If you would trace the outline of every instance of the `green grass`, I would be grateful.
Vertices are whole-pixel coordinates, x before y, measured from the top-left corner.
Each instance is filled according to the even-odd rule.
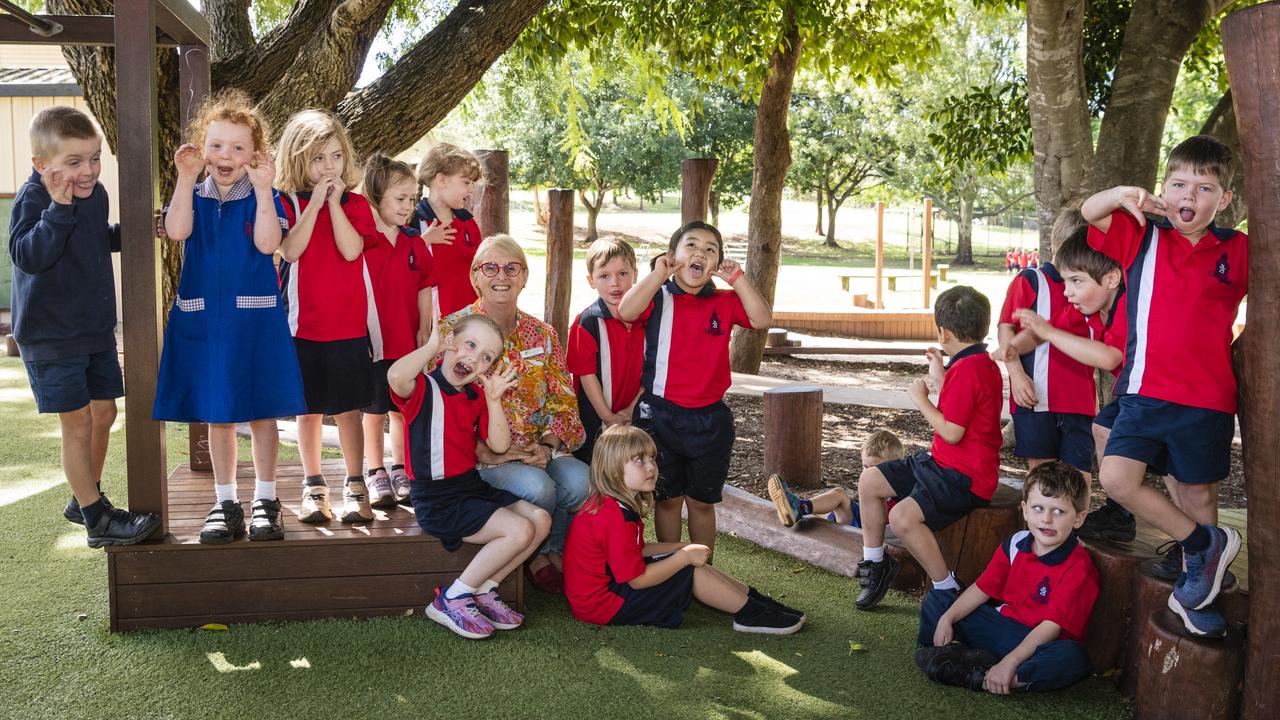
[[[58,513],[68,494],[59,480],[57,418],[36,415],[20,362],[0,358],[0,598],[1,718],[186,718],[275,717],[396,718],[467,717],[845,718],[978,717],[986,719],[1123,718],[1131,713],[1107,680],[1094,678],[1062,693],[1001,699],[928,684],[912,664],[917,605],[907,597],[893,593],[877,613],[854,613],[850,581],[727,536],[720,539],[719,566],[807,611],[811,621],[801,633],[784,639],[734,633],[726,616],[695,606],[681,629],[597,628],[572,620],[564,600],[530,591],[527,628],[481,643],[461,640],[421,617],[234,626],[228,631],[161,631],[109,634],[106,567],[103,552],[86,549],[82,530],[64,522]],[[115,432],[104,485],[115,498],[125,498],[122,427]],[[169,433],[170,462],[184,461],[186,438],[176,426]],[[850,654],[850,641],[863,644],[867,651]]]

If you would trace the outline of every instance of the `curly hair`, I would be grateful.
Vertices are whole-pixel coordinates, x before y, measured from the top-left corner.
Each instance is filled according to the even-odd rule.
[[[202,104],[196,114],[188,124],[186,141],[202,149],[208,127],[212,122],[223,121],[249,127],[255,151],[269,152],[268,140],[269,130],[267,123],[258,112],[249,96],[242,91],[234,89],[225,89],[210,95]]]
[[[483,176],[482,166],[479,159],[474,153],[449,143],[435,143],[417,165],[417,177],[420,193],[422,188],[428,187],[438,173],[448,176],[463,175],[474,181],[479,182]]]
[[[315,109],[308,109],[295,114],[287,123],[280,137],[276,160],[278,174],[276,187],[284,192],[309,191],[313,185],[307,174],[311,158],[322,150],[329,141],[336,138],[340,143],[344,157],[344,167],[340,177],[347,189],[354,189],[363,177],[360,168],[356,161],[352,145],[345,127],[330,113]]]

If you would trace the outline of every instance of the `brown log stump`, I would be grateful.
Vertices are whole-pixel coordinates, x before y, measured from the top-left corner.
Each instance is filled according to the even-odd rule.
[[[484,183],[481,189],[475,214],[482,238],[495,234],[510,233],[509,208],[509,159],[508,152],[504,150],[478,150],[477,154],[483,166]]]
[[[766,337],[766,347],[785,347],[789,346],[788,339],[788,331],[781,328],[772,328],[768,330]]]
[[[1090,661],[1096,672],[1103,672],[1124,666],[1132,615],[1133,587],[1138,566],[1149,557],[1140,550],[1125,545],[1096,541],[1090,541],[1083,543],[1099,574],[1099,594],[1090,617],[1085,641]]]
[[[555,328],[563,345],[567,340],[567,327],[569,319],[569,307],[573,268],[573,231],[574,191],[567,189],[553,189],[548,191],[549,219],[547,230],[547,280],[545,288],[544,320]]]
[[[820,387],[811,385],[797,385],[768,389],[763,394],[764,440],[764,471],[766,475],[777,473],[791,486],[804,489],[813,489],[821,486],[822,478],[821,460],[823,408],[822,391]]]
[[[957,578],[967,584],[972,584],[986,567],[999,543],[1012,533],[1022,528],[1023,521],[1020,509],[1021,493],[1008,485],[998,484],[989,506],[974,511],[935,534],[945,559]]]
[[[712,180],[719,162],[713,158],[688,158],[681,161],[681,181],[682,185],[681,208],[681,224],[693,221],[708,221]]]
[[[1226,638],[1214,640],[1194,638],[1186,634],[1179,618],[1167,608],[1150,615],[1135,628],[1140,650],[1135,706],[1137,720],[1236,720],[1244,668],[1243,635],[1239,629],[1230,627]]]
[[[14,336],[10,334],[5,336],[6,354],[9,357],[20,357],[20,352],[18,344]]]

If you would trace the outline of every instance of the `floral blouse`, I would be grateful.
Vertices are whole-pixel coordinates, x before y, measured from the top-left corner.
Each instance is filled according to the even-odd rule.
[[[503,396],[503,404],[510,427],[513,446],[534,446],[546,433],[554,434],[562,443],[562,451],[569,452],[581,446],[585,439],[585,432],[579,416],[576,396],[567,368],[565,352],[553,327],[518,309],[516,330],[506,337],[504,343],[505,360],[516,370],[516,385]],[[440,320],[440,331],[443,336],[462,318],[473,313],[485,314],[481,298],[470,305]]]

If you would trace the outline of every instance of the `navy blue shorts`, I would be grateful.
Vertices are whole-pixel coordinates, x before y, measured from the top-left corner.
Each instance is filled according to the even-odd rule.
[[[1084,414],[1047,412],[1017,412],[1012,415],[1015,433],[1014,453],[1017,457],[1036,459],[1057,459],[1078,469],[1087,474],[1092,472],[1095,447],[1091,429],[1092,419]]]
[[[735,435],[733,413],[723,401],[700,408],[685,408],[646,393],[636,407],[632,424],[644,430],[653,438],[658,450],[657,460],[659,475],[654,497],[659,501],[686,496],[696,501],[713,504],[721,501],[724,484],[727,478]]]
[[[940,467],[927,451],[919,451],[903,459],[886,461],[875,466],[884,476],[900,501],[908,497],[914,499],[923,512],[925,523],[931,530],[938,531],[964,517],[974,510],[989,505],[989,501],[981,499],[970,491],[971,481],[969,477],[955,469]]]
[[[75,411],[87,406],[91,400],[113,400],[124,396],[123,379],[115,348],[106,351],[63,359],[23,361],[39,413],[58,413]]]
[[[394,360],[384,360],[373,362],[372,382],[374,390],[373,403],[361,409],[363,413],[380,415],[399,411],[392,401],[387,374]]]
[[[1114,399],[1097,413],[1093,419],[1093,424],[1103,427],[1109,430],[1112,428],[1119,413],[1119,399]]]
[[[1105,453],[1145,462],[1155,473],[1162,469],[1182,483],[1203,484],[1219,482],[1227,477],[1230,471],[1231,449],[1234,433],[1234,415],[1136,395],[1125,395],[1118,399],[1119,409]]]
[[[509,492],[494,487],[483,481],[478,471],[474,468],[466,473],[438,481],[414,479],[410,484],[410,498],[418,525],[426,533],[439,539],[446,550],[453,552],[460,546],[463,538],[479,532],[497,510],[515,503],[520,499]]]
[[[367,337],[324,342],[293,338],[301,375],[308,414],[334,415],[367,407],[374,399],[373,365]]]
[[[623,598],[623,604],[609,621],[609,625],[645,625],[668,628],[678,627],[682,622],[684,612],[690,605],[693,595],[694,566],[686,566],[658,585],[646,588],[636,589],[625,583],[610,582],[609,591]],[[646,565],[664,558],[664,555],[645,559]]]

